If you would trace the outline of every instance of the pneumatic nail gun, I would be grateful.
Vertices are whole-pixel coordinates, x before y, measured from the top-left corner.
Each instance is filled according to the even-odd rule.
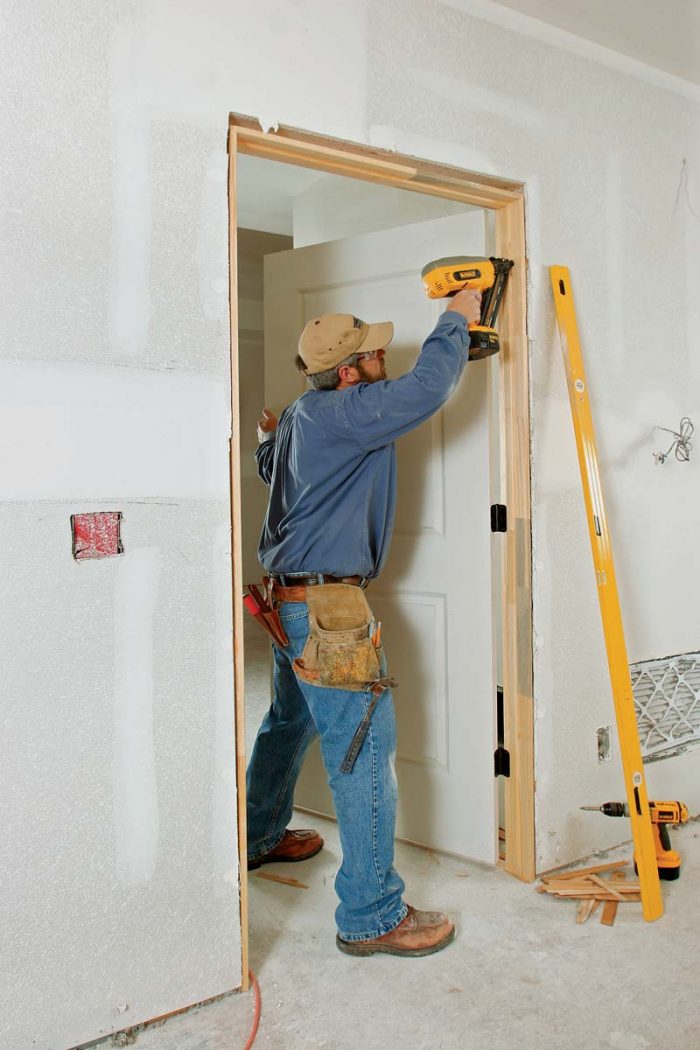
[[[479,360],[497,353],[501,347],[494,327],[503,296],[508,275],[514,264],[512,260],[495,258],[484,259],[480,257],[459,256],[439,259],[429,263],[420,271],[428,297],[434,299],[452,296],[462,289],[468,288],[482,292],[481,315],[478,325],[469,325],[470,339],[469,360]]]

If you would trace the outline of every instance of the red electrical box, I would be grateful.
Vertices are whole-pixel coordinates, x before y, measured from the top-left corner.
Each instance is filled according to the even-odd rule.
[[[121,540],[121,530],[122,512],[97,512],[71,515],[72,541],[72,552],[75,560],[94,559],[116,556],[123,553],[123,546]]]

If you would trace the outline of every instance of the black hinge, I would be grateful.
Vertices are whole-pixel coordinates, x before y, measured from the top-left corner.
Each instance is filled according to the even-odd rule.
[[[501,504],[495,504],[490,507],[491,517],[491,532],[507,532],[507,509],[505,505]]]
[[[503,689],[497,686],[497,737],[498,747],[494,754],[494,777],[502,775],[506,777],[510,777],[510,754],[504,747],[504,721],[503,698]]]

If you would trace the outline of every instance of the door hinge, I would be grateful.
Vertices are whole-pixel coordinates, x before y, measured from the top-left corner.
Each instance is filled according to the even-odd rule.
[[[498,746],[494,754],[494,777],[501,776],[510,777],[510,755],[508,750],[503,746],[504,742],[504,706],[503,689],[499,686],[497,690],[497,740]]]
[[[504,747],[498,747],[494,754],[494,777],[503,776],[509,779],[510,775],[510,754]]]
[[[491,532],[507,532],[507,509],[506,505],[500,504],[493,504],[490,509],[491,515]]]

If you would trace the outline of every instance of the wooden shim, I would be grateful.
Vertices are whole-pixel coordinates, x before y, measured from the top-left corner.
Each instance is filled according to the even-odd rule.
[[[639,893],[630,893],[623,896],[618,896],[612,893],[607,893],[602,890],[596,888],[589,891],[581,890],[570,892],[564,892],[551,895],[564,899],[589,899],[614,900],[620,903],[632,902],[639,899]]]
[[[308,885],[303,883],[296,879],[290,877],[286,877],[265,872],[258,872],[255,877],[269,881],[291,886],[300,889],[309,889]]]
[[[542,882],[566,880],[603,872],[616,870],[626,866],[629,861],[619,861],[598,866],[583,868],[561,873],[556,873],[542,877]]]
[[[580,892],[594,894],[600,891],[599,887],[592,883],[584,880],[571,880],[561,883],[552,883],[545,887],[545,892],[552,894],[564,893],[570,895],[575,895]]]
[[[605,893],[609,893],[620,900],[623,900],[623,895],[618,888],[614,887],[610,881],[603,880],[600,876],[593,874],[589,876],[591,882],[592,882],[599,886]]]
[[[612,926],[614,923],[618,906],[618,902],[614,900],[610,900],[605,903],[601,917],[601,924]]]
[[[560,882],[551,882],[544,886],[537,887],[537,891],[542,893],[575,895],[579,892],[596,894],[601,891],[615,895],[620,894],[640,892],[640,884],[636,882],[626,882],[595,879],[591,878],[586,880],[568,880]]]
[[[589,899],[584,899],[579,902],[576,913],[576,923],[581,924],[585,922],[592,913],[597,904],[596,898],[591,898]]]

